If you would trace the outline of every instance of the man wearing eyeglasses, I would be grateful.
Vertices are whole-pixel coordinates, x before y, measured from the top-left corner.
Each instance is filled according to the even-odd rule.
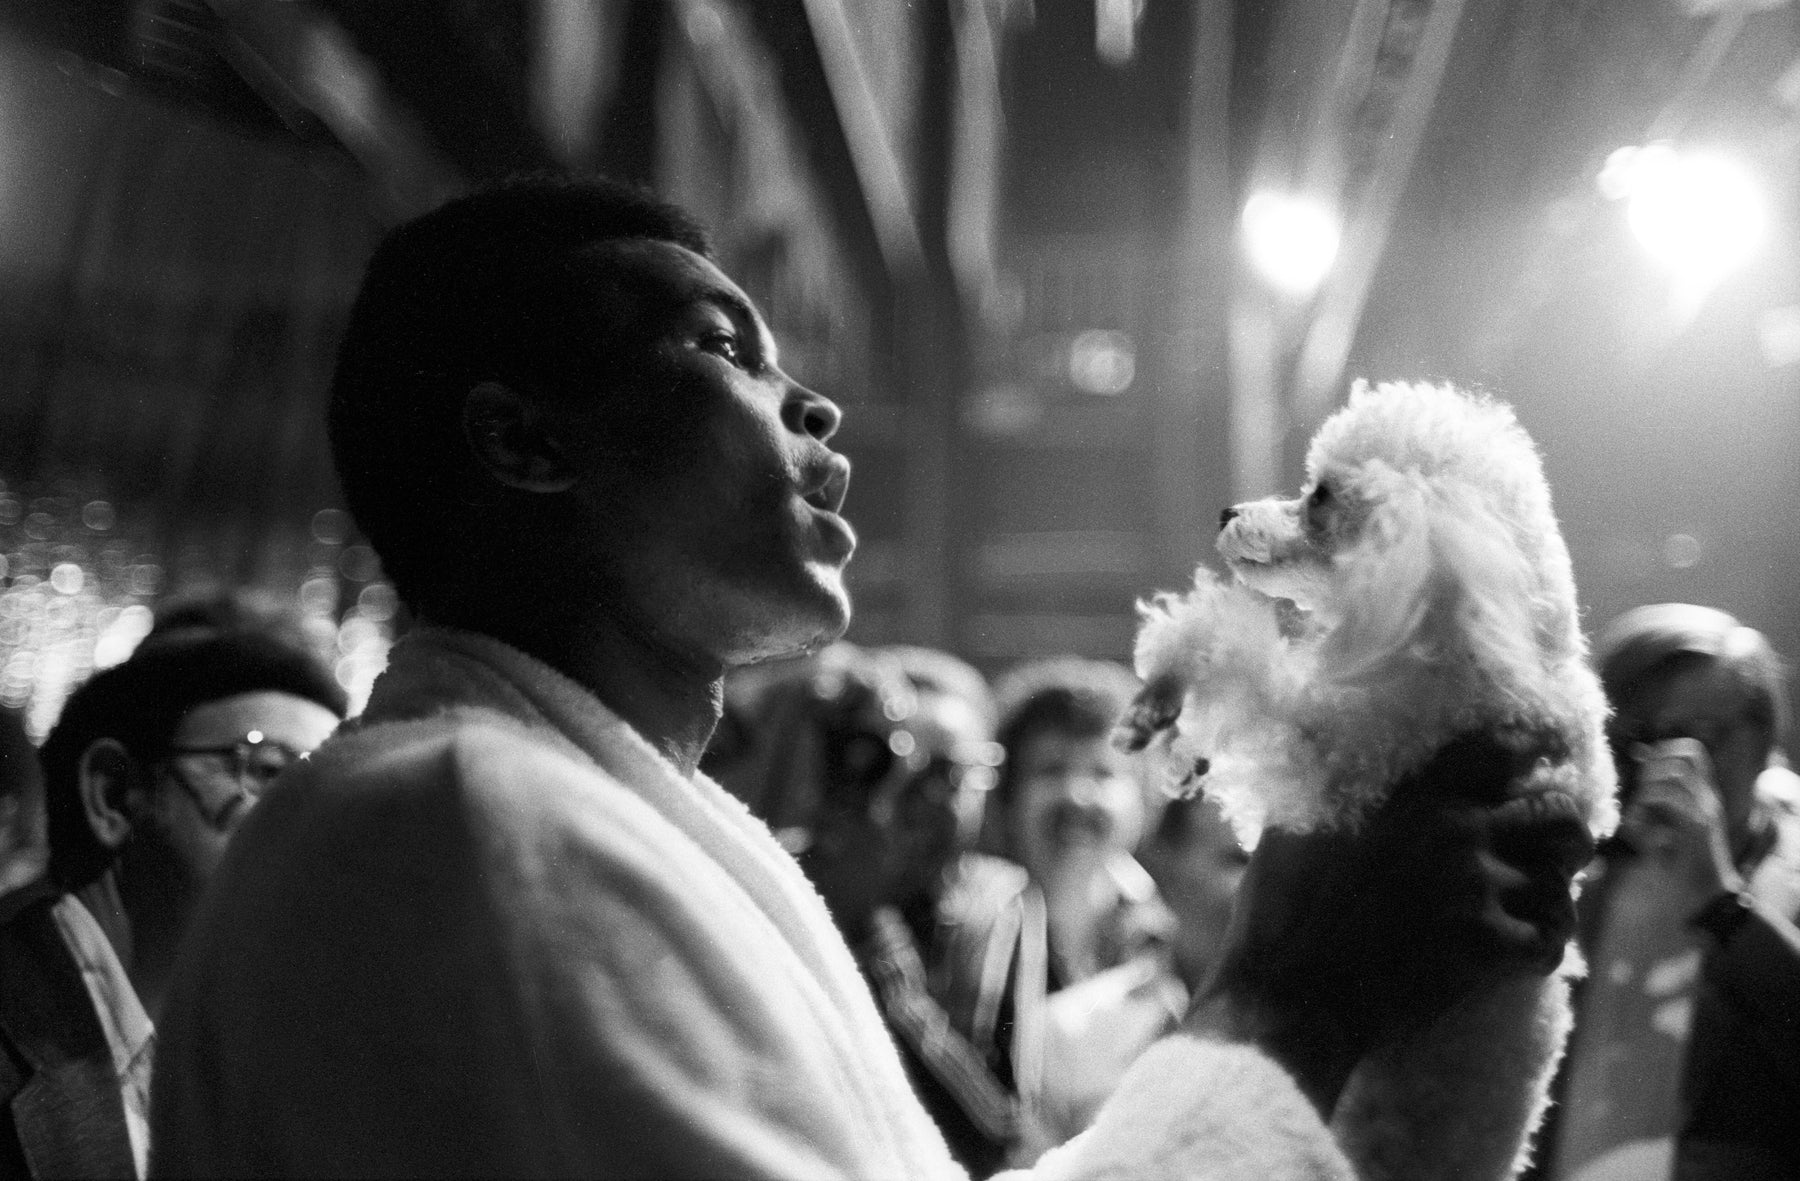
[[[65,1142],[77,1127],[128,1144],[138,1175],[145,1173],[147,1149],[147,1080],[153,1026],[177,947],[201,892],[210,880],[234,831],[278,773],[322,742],[345,714],[345,694],[312,654],[259,632],[208,630],[147,641],[126,661],[95,675],[73,693],[41,750],[50,846],[50,879],[41,886],[61,939],[85,986],[63,1009],[69,1020],[103,1032],[117,1086],[102,1102],[63,1103],[54,1096],[75,1079],[47,1063],[34,1110],[52,1123],[33,1132],[40,1145]]]

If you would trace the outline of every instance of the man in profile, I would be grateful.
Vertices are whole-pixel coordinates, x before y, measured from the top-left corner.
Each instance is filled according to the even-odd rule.
[[[0,901],[0,1088],[9,1119],[0,1116],[0,1176],[142,1176],[146,1166],[153,1022],[188,919],[233,831],[275,773],[325,739],[345,712],[344,693],[313,654],[268,632],[192,627],[179,635],[153,635],[122,663],[95,674],[71,695],[40,753],[15,734],[0,744],[7,779],[33,789],[41,756],[43,789],[0,792],[0,816],[15,810],[21,831],[48,832],[35,858],[14,856],[12,866],[35,865],[35,872]]]
[[[52,878],[92,915],[130,979],[131,989],[154,1020],[191,915],[236,829],[277,774],[325,740],[346,713],[346,693],[312,652],[270,630],[199,628],[147,639],[127,660],[93,675],[72,694],[40,750],[45,775]]]
[[[172,1176],[422,1175],[934,1178],[962,1176],[912,1091],[865,983],[819,897],[769,831],[695,767],[718,717],[725,670],[824,644],[848,624],[842,573],[855,541],[841,515],[850,465],[829,447],[839,409],[783,373],[771,333],[682,212],[609,184],[528,180],[480,192],[399,228],[377,250],[352,313],[334,381],[330,436],[349,505],[421,625],[397,646],[362,718],[272,790],[229,851],[176,974],[159,1049],[151,1171]],[[1471,894],[1507,903],[1520,876],[1493,855],[1489,813],[1472,804],[1444,823],[1445,809],[1398,809],[1355,840],[1270,841],[1253,872],[1242,961],[1197,1008],[1186,1033],[1152,1046],[1090,1134],[1044,1159],[1044,1175],[1351,1176],[1323,1121],[1354,1062],[1497,972],[1532,970],[1572,929],[1568,864],[1535,858],[1523,873],[1561,901],[1529,917],[1530,937],[1508,936],[1462,905]],[[1374,935],[1392,899],[1422,891],[1464,916],[1462,935],[1395,958]],[[1384,877],[1386,843],[1443,840],[1435,881]],[[1313,986],[1348,972],[1370,983],[1368,1001]]]

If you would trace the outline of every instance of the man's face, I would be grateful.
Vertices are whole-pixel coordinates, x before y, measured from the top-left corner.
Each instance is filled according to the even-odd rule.
[[[1724,816],[1728,845],[1735,855],[1741,854],[1749,833],[1756,779],[1767,766],[1770,742],[1766,729],[1748,718],[1746,689],[1722,666],[1709,660],[1682,663],[1645,683],[1633,696],[1619,703],[1613,729],[1631,742],[1653,743],[1683,737],[1696,739],[1707,749]],[[1621,777],[1628,792],[1635,784],[1635,768],[1628,756],[1620,760]]]
[[[840,736],[845,757],[828,761],[838,781],[820,783],[824,793],[810,846],[800,856],[802,866],[841,921],[857,922],[878,904],[902,905],[935,897],[944,871],[972,845],[980,825],[983,798],[992,781],[995,748],[976,709],[961,698],[920,688],[913,710],[899,720],[886,715],[877,701]]]
[[[50,862],[41,765],[21,732],[14,743],[0,744],[0,895],[42,877]]]
[[[889,742],[898,741],[905,751],[891,776],[875,793],[870,805],[871,818],[884,836],[884,855],[893,895],[898,900],[929,890],[957,856],[971,847],[978,832],[987,788],[991,785],[992,770],[982,759],[988,747],[984,726],[976,710],[961,698],[924,690],[919,693],[917,709],[897,727]]]
[[[565,399],[559,411],[566,458],[577,471],[575,547],[584,552],[596,594],[652,639],[688,658],[729,667],[818,645],[842,633],[850,613],[842,576],[856,539],[839,512],[848,485],[849,462],[825,446],[841,418],[834,404],[796,383],[779,368],[774,340],[742,291],[709,261],[673,243],[646,241],[605,246],[602,260],[616,278],[591,294],[595,314],[642,341],[626,371],[594,374],[602,393]]]
[[[1035,879],[1047,881],[1066,860],[1088,853],[1131,850],[1141,836],[1145,809],[1140,787],[1128,757],[1114,748],[1106,735],[1080,736],[1046,729],[1026,736],[1015,753],[1014,788],[1009,827],[1012,850]]]
[[[148,854],[163,861],[160,870],[199,884],[210,879],[234,830],[278,771],[296,755],[314,751],[339,723],[336,714],[311,700],[279,692],[258,690],[195,706],[184,715],[171,736],[169,751],[150,761],[150,792],[141,799],[128,854],[138,859]]]

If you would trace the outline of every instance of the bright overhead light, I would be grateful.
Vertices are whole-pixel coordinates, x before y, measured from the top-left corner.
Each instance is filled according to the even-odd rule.
[[[1323,204],[1307,197],[1261,190],[1247,201],[1242,216],[1243,242],[1253,267],[1270,285],[1289,296],[1307,296],[1317,289],[1335,261],[1340,242],[1340,229],[1335,214]]]
[[[1664,142],[1620,149],[1610,156],[1597,181],[1604,195],[1624,202],[1627,222],[1637,239],[1653,257],[1685,281],[1712,282],[1747,262],[1767,237],[1769,214],[1766,200],[1746,167],[1723,154],[1693,150],[1679,150]]]
[[[1098,57],[1109,66],[1118,67],[1128,65],[1136,54],[1138,26],[1143,17],[1146,0],[1095,0],[1096,50]]]

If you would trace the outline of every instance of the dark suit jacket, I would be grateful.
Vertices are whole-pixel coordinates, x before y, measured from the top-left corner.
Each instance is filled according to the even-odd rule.
[[[59,895],[50,887],[35,887],[0,902],[0,1178],[135,1178],[122,1101],[107,1040],[75,961],[64,942],[50,911]]]
[[[1684,1074],[1683,1094],[1686,1116],[1678,1141],[1677,1181],[1774,1181],[1800,1176],[1800,929],[1778,910],[1760,902],[1739,928],[1705,957]]]

